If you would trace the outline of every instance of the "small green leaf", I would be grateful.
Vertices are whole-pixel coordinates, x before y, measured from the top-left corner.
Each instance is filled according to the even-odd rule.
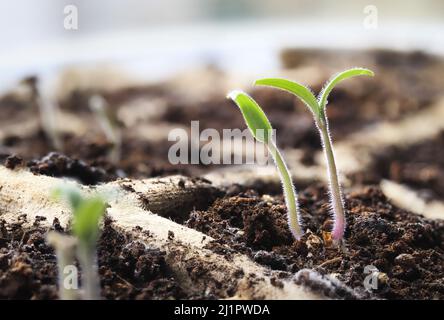
[[[52,197],[56,199],[63,199],[69,203],[73,210],[75,210],[80,204],[82,200],[82,197],[78,189],[73,186],[68,184],[64,184],[56,188],[52,191]]]
[[[55,189],[52,194],[55,198],[67,200],[68,201],[73,211],[73,227],[72,225],[73,232],[80,242],[88,246],[94,246],[97,240],[99,232],[99,228],[98,224],[105,211],[106,203],[98,196],[87,198],[82,195],[79,189],[78,189],[72,185],[66,184]]]
[[[268,119],[263,111],[257,103],[247,94],[241,91],[236,90],[229,93],[226,97],[233,100],[237,104],[240,109],[242,113],[246,123],[252,134],[257,140],[264,143],[268,143],[271,139],[272,127]]]
[[[339,83],[349,78],[363,75],[366,76],[374,76],[373,71],[363,68],[353,68],[346,70],[337,74],[330,79],[326,84],[321,92],[318,97],[320,107],[322,112],[324,110],[327,103],[328,96],[334,87]]]
[[[272,87],[287,91],[295,95],[300,98],[313,113],[317,115],[319,112],[319,107],[316,98],[310,90],[310,89],[302,85],[292,81],[284,79],[274,78],[266,78],[255,81],[255,85],[259,85]]]
[[[106,206],[103,200],[97,197],[96,197],[83,200],[78,207],[74,212],[73,228],[73,232],[82,243],[93,246],[98,239],[99,229],[98,225],[101,218],[104,213]]]

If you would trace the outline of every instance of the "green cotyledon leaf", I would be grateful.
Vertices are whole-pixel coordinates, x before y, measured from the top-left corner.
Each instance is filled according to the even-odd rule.
[[[328,81],[319,95],[318,99],[320,108],[324,110],[327,103],[328,96],[332,90],[336,85],[344,80],[354,77],[363,75],[364,76],[374,76],[373,71],[363,68],[352,68],[341,72],[335,75]]]
[[[90,245],[94,245],[97,240],[99,233],[99,222],[105,211],[106,206],[105,202],[101,199],[97,197],[94,197],[83,200],[74,212],[73,229],[73,233],[79,240],[85,244]]]
[[[276,78],[264,78],[266,79],[255,80],[255,85],[267,86],[283,90],[291,93],[295,95],[302,100],[307,107],[316,115],[319,113],[319,106],[315,96],[310,90],[310,89],[300,84],[286,79]]]
[[[239,107],[247,125],[251,132],[254,138],[263,143],[268,143],[271,139],[272,127],[267,117],[264,112],[258,104],[247,94],[238,90],[236,90],[229,93],[227,97],[233,100],[237,105]]]
[[[67,200],[71,207],[73,212],[73,220],[72,229],[73,233],[81,243],[90,246],[94,246],[99,234],[99,222],[105,211],[106,207],[106,202],[99,197],[98,196],[86,197],[82,195],[79,189],[74,186],[66,184],[57,188],[53,192],[53,196],[60,199],[61,198]]]

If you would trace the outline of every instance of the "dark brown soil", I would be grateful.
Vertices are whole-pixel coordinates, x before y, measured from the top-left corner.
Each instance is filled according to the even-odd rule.
[[[36,103],[37,91],[36,85],[38,80],[38,78],[34,76],[30,76],[25,78],[17,85],[17,89],[20,88],[23,92],[22,94],[18,94],[14,92],[9,92],[0,97],[1,123],[10,122],[29,117],[38,117],[38,107]]]
[[[344,68],[356,65],[371,68],[375,73],[375,77],[371,79],[356,79],[333,90],[329,99],[328,111],[333,135],[336,139],[341,139],[353,132],[382,120],[396,120],[428,107],[434,101],[442,95],[444,83],[442,77],[438,76],[438,70],[444,71],[444,61],[440,58],[420,51],[404,52],[378,49],[365,51],[348,51],[305,49],[288,49],[281,54],[284,67],[291,68],[301,66],[314,65],[328,68],[339,71]],[[313,88],[317,92],[321,87]]]
[[[154,98],[167,95],[169,90],[166,86],[159,84],[152,84],[154,85],[139,86],[135,86],[118,89],[111,91],[106,91],[94,89],[80,90],[74,90],[60,101],[59,101],[61,109],[68,110],[75,113],[80,112],[88,114],[90,113],[89,100],[93,95],[101,95],[109,104],[113,108],[119,108],[122,104],[138,98]]]
[[[300,199],[303,215],[304,225],[307,231],[302,240],[294,241],[287,227],[285,209],[282,198],[261,198],[253,190],[219,199],[208,211],[193,211],[185,225],[201,231],[217,239],[208,247],[218,252],[228,255],[234,251],[246,253],[259,263],[267,266],[274,270],[281,270],[293,274],[304,268],[311,268],[323,274],[332,274],[362,296],[369,298],[404,299],[444,299],[444,221],[432,221],[393,206],[377,188],[368,188],[348,195],[346,201],[348,220],[344,251],[331,245],[328,232],[331,225],[325,187],[311,187],[300,192]],[[365,292],[363,282],[366,276],[363,269],[369,265],[374,265],[380,272],[379,287],[371,295]]]
[[[28,162],[28,166],[33,173],[57,177],[69,177],[77,179],[83,184],[91,185],[106,181],[108,181],[105,170],[98,168],[89,166],[85,163],[76,159],[74,160],[58,153],[53,152],[39,160],[32,160]]]
[[[176,299],[193,297],[185,292],[176,281],[165,261],[165,253],[156,249],[150,249],[130,236],[121,233],[114,229],[108,220],[98,245],[99,271],[101,279],[102,296],[107,299]],[[8,224],[4,221],[0,221],[0,299],[58,299],[58,294],[56,285],[57,275],[56,259],[52,248],[46,244],[45,239],[48,229],[39,226],[39,219],[35,220],[33,229],[25,230],[21,227],[24,217],[19,217],[16,224]],[[54,220],[53,229],[63,232],[59,224]]]
[[[134,139],[128,140],[123,144],[121,160],[117,163],[112,163],[108,156],[112,146],[106,141],[99,137],[93,140],[86,137],[78,137],[67,135],[63,137],[64,147],[63,152],[52,152],[53,148],[43,132],[39,131],[36,135],[25,139],[11,136],[4,142],[5,146],[4,150],[0,150],[0,158],[6,166],[10,166],[13,158],[18,157],[35,173],[59,177],[63,176],[75,178],[85,184],[96,184],[100,182],[112,181],[119,177],[145,178],[163,176],[174,174],[192,175],[202,172],[204,166],[173,165],[168,162],[168,150],[170,146],[170,142],[162,142],[156,143]]]
[[[413,189],[417,190],[424,199],[429,200],[435,199],[444,200],[444,131],[442,131],[433,138],[407,147],[394,146],[380,151],[374,155],[374,159],[370,168],[362,172],[353,175],[352,178],[355,182],[360,184],[377,183],[382,179],[388,179],[405,184]]]

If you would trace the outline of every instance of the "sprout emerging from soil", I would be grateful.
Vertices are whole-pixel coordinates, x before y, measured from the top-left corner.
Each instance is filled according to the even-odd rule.
[[[58,271],[58,278],[59,296],[61,300],[73,300],[77,299],[77,290],[73,289],[66,285],[65,281],[70,279],[65,278],[65,271],[66,267],[73,266],[75,261],[75,248],[77,243],[76,239],[70,236],[61,234],[61,233],[54,231],[50,231],[47,236],[47,242],[55,248],[56,255],[57,259]],[[78,285],[76,282],[76,286]]]
[[[49,138],[53,147],[57,150],[63,150],[63,143],[59,133],[59,130],[57,122],[58,107],[56,103],[52,101],[48,98],[41,96],[38,103],[42,126],[45,133]]]
[[[329,131],[329,126],[326,112],[326,108],[328,101],[328,96],[332,90],[337,84],[346,79],[357,76],[373,76],[374,74],[371,70],[360,68],[352,68],[339,73],[332,77],[326,84],[316,99],[313,94],[308,88],[295,82],[284,79],[270,78],[257,80],[254,84],[258,85],[269,86],[290,92],[300,98],[313,114],[316,125],[319,130],[322,144],[328,168],[329,187],[330,193],[330,198],[334,221],[332,236],[333,240],[337,241],[341,241],[344,235],[346,225],[343,199],[338,177],[331,137]]]
[[[57,150],[63,150],[63,145],[62,141],[60,137],[59,130],[57,123],[57,115],[59,111],[57,103],[53,101],[49,98],[39,80],[35,77],[29,77],[22,81],[22,84],[26,85],[29,88],[31,96],[34,102],[38,109],[40,120],[40,124],[42,129],[49,140],[53,148]]]
[[[97,264],[96,245],[100,234],[99,223],[105,211],[106,204],[99,196],[94,196],[87,198],[82,196],[78,190],[72,187],[65,186],[55,190],[54,195],[59,198],[65,198],[69,203],[73,211],[73,216],[72,231],[77,240],[77,257],[81,266],[83,273],[82,281],[84,290],[84,298],[90,300],[96,300],[100,298],[100,289],[99,278],[97,270]]]
[[[89,103],[90,108],[94,113],[107,139],[112,145],[112,149],[110,155],[110,159],[112,163],[116,164],[120,160],[121,154],[121,148],[122,142],[121,133],[117,123],[117,117],[111,111],[106,101],[101,95],[95,95],[90,98]]]
[[[272,156],[278,170],[283,188],[285,200],[287,208],[288,222],[289,228],[291,232],[296,239],[300,239],[303,234],[301,226],[299,209],[298,205],[296,192],[293,184],[289,170],[281,154],[273,140],[273,130],[271,125],[263,110],[260,107],[249,95],[240,91],[233,91],[226,96],[233,100],[240,109],[247,125],[255,139],[265,144]]]

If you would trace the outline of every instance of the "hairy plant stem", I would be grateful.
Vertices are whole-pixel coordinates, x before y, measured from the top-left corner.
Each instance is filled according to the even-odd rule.
[[[82,285],[84,292],[83,298],[86,300],[100,300],[100,285],[98,273],[97,258],[95,248],[85,244],[79,244],[78,249],[77,255],[82,269]]]
[[[315,120],[321,136],[321,140],[324,147],[324,154],[326,159],[328,171],[330,198],[331,203],[334,216],[334,224],[332,232],[332,238],[337,241],[342,240],[346,226],[343,199],[338,177],[338,173],[335,161],[334,153],[332,145],[331,137],[329,132],[327,119],[325,115],[322,115]]]
[[[290,173],[288,168],[280,152],[274,143],[272,141],[267,144],[268,149],[271,154],[278,169],[279,174],[282,182],[285,200],[287,208],[287,212],[288,224],[291,232],[294,237],[298,240],[303,234],[302,228],[298,217],[300,217],[296,191],[292,181]]]

